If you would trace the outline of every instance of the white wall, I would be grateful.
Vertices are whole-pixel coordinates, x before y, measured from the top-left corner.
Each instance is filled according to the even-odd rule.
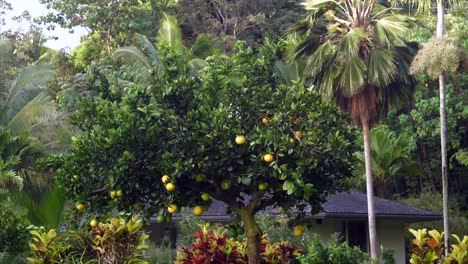
[[[380,243],[383,247],[392,249],[395,251],[394,256],[395,262],[398,264],[404,264],[406,254],[405,250],[404,231],[404,223],[399,220],[377,220],[377,232]],[[314,223],[311,231],[319,235],[321,240],[326,243],[327,243],[331,235],[339,231],[340,231],[340,224],[343,223],[344,219],[323,219],[321,224]],[[367,236],[366,232],[363,236]]]
[[[394,256],[396,264],[405,264],[405,255],[406,257],[405,247],[404,232],[405,234],[404,226],[404,222],[397,220],[377,220],[377,233],[379,237],[380,242],[383,247],[388,248],[395,250]]]

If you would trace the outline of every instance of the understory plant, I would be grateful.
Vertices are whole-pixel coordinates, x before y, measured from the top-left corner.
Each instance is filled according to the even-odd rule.
[[[80,230],[68,230],[64,232],[58,233],[53,229],[46,231],[36,230],[30,231],[33,237],[33,241],[30,245],[32,257],[28,258],[31,264],[54,263],[84,263],[88,264],[95,263],[109,264],[134,263],[147,263],[144,259],[143,250],[147,248],[145,241],[148,237],[142,230],[142,222],[135,217],[127,221],[122,218],[111,218],[99,224],[96,219],[91,221],[91,228],[84,228]]]
[[[457,242],[451,245],[451,249],[448,256],[444,256],[445,246],[443,241],[444,237],[444,232],[440,233],[436,230],[418,229],[419,230],[409,229],[409,231],[413,234],[414,238],[412,241],[413,246],[410,250],[410,264],[461,264],[468,263],[468,236],[464,235],[462,240],[458,235],[453,234],[453,236]]]
[[[315,236],[311,244],[309,245],[307,254],[300,257],[299,258],[301,264],[357,264],[372,263],[368,255],[360,250],[358,247],[353,247],[349,246],[346,242],[340,243],[337,235],[334,235],[328,244],[324,244],[319,240],[318,236]]]
[[[27,250],[27,244],[30,237],[29,232],[27,228],[30,224],[26,217],[27,212],[23,209],[16,207],[9,197],[9,193],[0,189],[0,254],[3,255],[15,256]]]
[[[228,237],[227,233],[221,230],[210,229],[207,224],[194,234],[195,240],[191,247],[183,247],[178,253],[174,263],[177,264],[203,264],[207,263],[232,264],[239,264],[248,263],[246,252],[246,241],[238,241]],[[261,258],[260,263],[265,264],[274,264],[293,263],[298,255],[303,254],[300,249],[286,241],[271,244],[264,236],[261,241],[261,249],[260,254]]]

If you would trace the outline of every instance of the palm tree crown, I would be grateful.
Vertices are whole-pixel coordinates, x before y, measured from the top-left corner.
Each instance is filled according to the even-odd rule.
[[[293,29],[295,36],[301,36],[301,42],[294,57],[306,59],[305,77],[323,94],[334,99],[341,108],[350,113],[352,117],[358,124],[365,120],[372,125],[387,112],[389,106],[397,106],[411,98],[413,84],[407,73],[411,60],[414,55],[416,45],[403,41],[410,22],[407,17],[396,14],[394,8],[386,8],[371,0],[346,0],[342,1],[330,0],[310,0],[303,3],[306,9],[310,10],[311,14],[308,18]]]

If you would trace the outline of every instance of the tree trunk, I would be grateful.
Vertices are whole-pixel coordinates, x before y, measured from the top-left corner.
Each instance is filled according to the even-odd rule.
[[[243,207],[239,209],[239,214],[244,224],[246,235],[247,240],[246,251],[248,259],[248,264],[259,264],[261,260],[260,252],[261,248],[261,231],[254,217],[254,213],[250,209],[249,207]]]
[[[445,99],[445,79],[443,73],[439,77],[440,108],[440,120],[441,148],[442,166],[441,170],[442,174],[442,185],[443,207],[444,237],[445,251],[446,256],[448,256],[449,246],[450,231],[449,227],[448,196],[448,164],[447,160],[446,137],[446,122]]]
[[[380,260],[380,253],[377,235],[375,214],[374,201],[373,180],[372,171],[371,150],[370,133],[369,122],[366,120],[362,120],[362,127],[364,138],[364,153],[365,159],[366,181],[367,196],[368,216],[369,238],[370,250],[370,254],[372,259],[376,260]]]
[[[449,247],[449,243],[450,233],[449,229],[448,206],[448,165],[447,160],[446,137],[446,126],[445,91],[445,76],[443,71],[439,76],[439,83],[440,105],[440,124],[441,144],[441,148],[442,166],[441,170],[442,176],[442,185],[443,207],[444,236],[445,254],[448,257]],[[444,2],[441,0],[437,0],[437,22],[436,37],[443,37],[445,33],[445,17]]]

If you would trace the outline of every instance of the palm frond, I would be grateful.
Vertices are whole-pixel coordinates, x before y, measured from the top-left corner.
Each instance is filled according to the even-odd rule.
[[[340,74],[339,79],[339,85],[342,90],[342,94],[346,97],[350,97],[355,94],[361,91],[364,87],[365,82],[364,75],[365,77],[366,66],[363,60],[356,56],[346,59],[346,63],[343,65],[343,69]]]
[[[303,5],[306,10],[315,11],[316,11],[324,7],[325,6],[332,4],[336,4],[336,1],[332,0],[307,0],[300,4]]]
[[[40,203],[41,212],[45,221],[43,225],[49,228],[57,228],[61,222],[65,205],[66,198],[65,194],[65,190],[56,182],[54,186],[47,191],[44,196]]]
[[[18,205],[27,209],[28,213],[28,217],[32,224],[39,226],[43,226],[49,229],[52,228],[57,228],[61,222],[63,218],[63,213],[66,199],[64,190],[55,182],[53,186],[49,187],[44,193],[40,200],[41,201],[37,201],[26,192],[25,191],[21,191],[13,193],[12,198],[14,202]]]
[[[377,44],[382,47],[391,47],[400,46],[404,45],[404,36],[408,29],[408,24],[403,16],[395,15],[390,16],[386,16],[376,20],[375,25],[374,37]]]
[[[157,39],[160,41],[164,41],[168,43],[172,48],[179,51],[183,51],[184,47],[183,43],[182,34],[178,23],[176,18],[167,14],[164,13],[158,33]]]
[[[150,72],[152,68],[152,63],[146,55],[140,50],[136,47],[122,47],[117,49],[114,53],[114,58],[122,60],[125,64],[140,70]]]
[[[16,77],[9,89],[8,94],[8,98],[7,102],[13,100],[14,97],[22,91],[29,90],[47,90],[47,84],[56,74],[56,72],[51,65],[45,64],[33,64],[22,70]]]
[[[353,28],[348,31],[348,32],[340,41],[338,51],[340,55],[341,56],[345,58],[346,60],[356,56],[358,52],[360,49],[360,45],[361,43],[366,41],[367,37],[363,30],[360,28]]]
[[[334,46],[328,41],[321,45],[316,49],[314,53],[309,56],[306,61],[305,71],[307,75],[306,77],[314,76],[318,75],[325,69],[329,68],[333,61],[336,55],[336,51]]]
[[[18,111],[11,111],[9,120],[3,120],[7,122],[4,126],[14,134],[18,134],[24,131],[30,130],[32,126],[48,118],[54,113],[55,109],[55,104],[51,100],[47,94],[43,93],[39,93],[36,97],[31,100]]]
[[[191,54],[201,59],[204,59],[209,56],[213,54],[214,47],[212,43],[213,43],[213,37],[209,35],[204,34],[200,34],[202,35],[198,36],[191,48]]]
[[[368,81],[373,85],[377,87],[383,87],[388,85],[395,80],[396,74],[397,72],[393,52],[387,49],[374,48],[371,52],[369,57],[368,76]]]
[[[136,34],[136,40],[137,44],[141,49],[144,53],[148,54],[149,57],[154,65],[159,65],[160,63],[159,57],[156,50],[155,46],[148,40],[146,36],[140,34]]]

